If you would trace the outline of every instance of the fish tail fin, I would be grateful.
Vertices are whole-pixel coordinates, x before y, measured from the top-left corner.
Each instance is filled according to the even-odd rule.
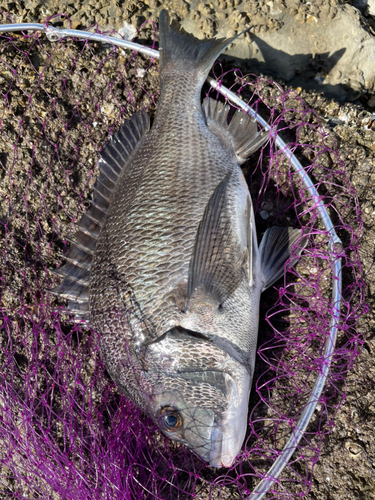
[[[286,228],[277,227],[275,226],[266,230],[259,247],[260,261],[263,288],[262,291],[266,290],[284,274],[284,265],[292,253],[292,248],[296,243],[302,234],[300,229],[294,229],[290,227]],[[307,238],[303,237],[299,242],[297,252],[294,253],[299,256],[307,243]],[[291,263],[291,267],[296,263],[296,258]]]
[[[212,39],[200,40],[193,35],[186,32],[175,19],[171,24],[167,10],[161,10],[159,18],[159,34],[160,68],[161,74],[170,70],[175,71],[179,63],[184,71],[193,70],[199,73],[204,81],[217,57],[243,32],[229,39]]]

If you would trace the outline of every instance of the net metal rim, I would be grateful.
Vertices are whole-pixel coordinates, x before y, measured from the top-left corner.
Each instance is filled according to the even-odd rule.
[[[331,265],[332,269],[332,311],[329,329],[324,349],[322,370],[318,373],[313,389],[306,405],[300,417],[287,442],[271,467],[250,495],[248,500],[261,500],[277,480],[296,449],[310,421],[318,403],[327,380],[335,347],[340,316],[342,283],[342,258],[343,246],[325,206],[320,197],[310,177],[292,151],[275,131],[271,131],[274,135],[277,147],[285,155],[293,169],[297,173],[310,195],[325,228],[329,235],[329,244],[332,257]],[[137,43],[98,33],[71,29],[61,29],[39,23],[18,23],[0,25],[0,33],[26,31],[39,31],[47,35],[50,41],[57,41],[61,39],[70,37],[112,44],[128,50],[141,53],[155,59],[159,59],[159,51]],[[272,129],[267,122],[239,97],[212,77],[208,77],[207,82],[227,99],[247,113],[253,116],[262,127],[268,131]]]

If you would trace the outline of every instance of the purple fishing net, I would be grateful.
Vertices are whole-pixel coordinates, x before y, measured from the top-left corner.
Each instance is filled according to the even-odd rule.
[[[96,164],[100,150],[123,120],[144,107],[153,115],[157,104],[158,86],[157,64],[146,57],[99,43],[66,40],[50,41],[43,34],[3,34],[0,38],[0,127],[2,138],[1,156],[0,221],[2,260],[1,282],[0,439],[0,498],[85,499],[210,499],[247,498],[267,472],[290,435],[308,399],[322,363],[332,310],[332,257],[343,256],[343,288],[340,330],[329,380],[313,418],[292,459],[266,498],[299,498],[309,491],[314,465],[318,461],[323,435],[333,430],[335,413],[345,397],[345,378],[364,341],[355,324],[365,308],[358,248],[362,225],[357,199],[331,137],[295,92],[281,90],[275,83],[254,77],[243,77],[237,70],[217,76],[257,109],[291,146],[313,180],[328,210],[345,250],[329,251],[329,239],[309,194],[283,153],[276,149],[273,138],[244,168],[254,202],[258,235],[273,225],[302,227],[309,240],[307,248],[281,284],[262,295],[258,357],[250,403],[249,428],[245,445],[231,470],[208,468],[199,458],[160,435],[152,422],[119,393],[101,363],[94,334],[84,323],[73,325],[64,303],[47,292],[60,281],[50,271],[63,263],[67,237],[74,234],[74,224],[86,209],[98,171]],[[145,24],[141,38],[155,40],[155,25]],[[206,90],[216,98],[216,91]]]

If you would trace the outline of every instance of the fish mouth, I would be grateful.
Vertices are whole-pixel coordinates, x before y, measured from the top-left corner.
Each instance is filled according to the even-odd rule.
[[[236,456],[228,450],[225,444],[228,441],[223,439],[224,437],[223,432],[216,426],[212,429],[211,438],[211,447],[209,459],[210,466],[215,467],[230,467],[233,463]]]
[[[221,370],[185,370],[178,375],[188,381],[201,380],[202,373],[204,373],[204,382],[217,387],[221,387],[222,391],[227,395],[227,404],[223,411],[213,415],[210,424],[207,423],[207,435],[205,430],[202,436],[204,443],[200,442],[194,446],[189,445],[189,439],[185,444],[190,448],[212,467],[231,467],[240,451],[245,437],[248,425],[247,417],[251,378],[245,368],[242,366],[242,377],[237,377],[233,374],[226,373]],[[233,365],[238,363],[232,361]]]
[[[211,444],[209,456],[209,462],[211,467],[231,467],[240,451],[245,438],[246,432],[248,425],[247,419],[250,390],[250,376],[242,380],[243,384],[240,388],[233,378],[227,375],[227,384],[231,386],[231,397],[228,409],[220,422],[215,422],[211,432]]]
[[[245,418],[242,422],[245,421],[245,425],[240,426],[241,428],[237,426],[231,428],[229,433],[227,428],[222,430],[216,423],[211,432],[211,447],[209,455],[209,463],[211,467],[224,467],[228,468],[232,466],[237,456],[240,451],[246,434],[247,424],[247,410]]]

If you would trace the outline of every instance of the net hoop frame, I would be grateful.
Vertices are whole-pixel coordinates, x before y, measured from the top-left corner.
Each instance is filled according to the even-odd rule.
[[[331,253],[332,285],[332,305],[330,325],[324,349],[322,370],[317,375],[312,392],[300,417],[287,442],[279,453],[275,461],[264,477],[249,496],[247,500],[261,500],[278,478],[296,449],[310,421],[318,403],[326,383],[335,349],[337,335],[340,318],[342,283],[342,262],[343,246],[325,206],[320,197],[310,177],[287,144],[281,139],[276,130],[272,130],[266,121],[239,97],[223,85],[209,76],[206,81],[227,99],[257,120],[262,127],[273,135],[278,149],[285,155],[293,169],[299,176],[315,205],[318,214],[329,236],[329,245]],[[17,23],[0,25],[0,33],[26,31],[44,32],[50,41],[57,41],[63,38],[73,38],[112,44],[121,48],[141,53],[154,59],[159,59],[159,51],[134,42],[98,33],[71,29],[62,29],[39,23]]]

